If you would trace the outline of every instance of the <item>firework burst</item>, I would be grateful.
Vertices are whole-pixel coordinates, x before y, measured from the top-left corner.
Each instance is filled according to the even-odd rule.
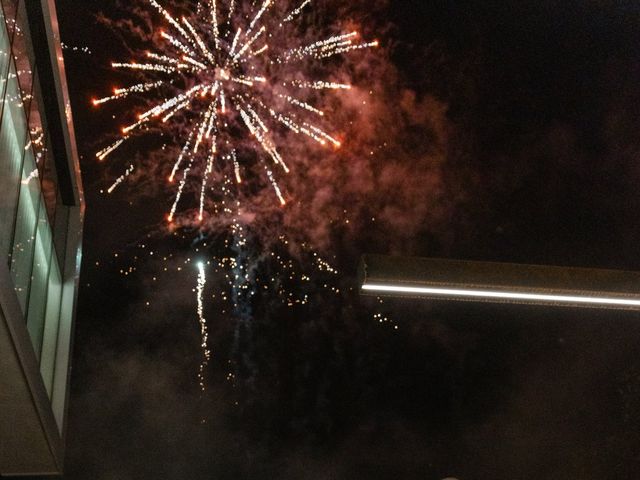
[[[123,127],[119,138],[96,154],[98,160],[104,160],[133,138],[144,134],[154,127],[176,131],[181,142],[181,151],[174,160],[168,181],[177,185],[175,198],[167,219],[173,221],[187,185],[198,181],[198,220],[202,221],[205,215],[207,192],[215,178],[231,178],[240,185],[247,172],[263,171],[264,179],[271,185],[279,204],[286,205],[285,195],[278,183],[280,176],[290,170],[278,146],[289,135],[301,135],[323,147],[339,148],[343,141],[338,134],[331,132],[330,112],[326,112],[315,102],[325,92],[340,92],[351,89],[351,85],[332,78],[317,78],[318,63],[343,54],[377,46],[377,42],[364,42],[355,31],[334,34],[310,41],[299,33],[301,29],[296,23],[311,6],[312,0],[289,4],[285,1],[265,0],[258,1],[210,0],[193,3],[190,13],[178,17],[155,0],[145,0],[145,4],[163,18],[164,27],[153,32],[153,49],[128,62],[113,62],[113,68],[131,71],[140,78],[130,87],[115,89],[112,95],[92,101],[95,106],[133,96],[143,96],[148,106],[130,124]],[[257,156],[247,154],[247,139]]]

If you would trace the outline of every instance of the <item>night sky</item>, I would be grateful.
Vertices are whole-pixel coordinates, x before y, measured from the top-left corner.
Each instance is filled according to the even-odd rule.
[[[117,79],[107,65],[128,52],[125,42],[103,19],[121,16],[113,1],[57,0],[64,44],[90,48],[91,54],[66,48],[66,62],[87,199],[84,251],[71,383],[66,479],[446,479],[640,479],[640,317],[637,313],[358,298],[355,273],[360,254],[375,253],[640,270],[640,7],[637,2],[596,0],[485,1],[389,0],[317,3],[322,16],[355,23],[383,44],[366,62],[368,75],[352,67],[378,98],[353,127],[358,143],[344,152],[301,158],[299,166],[314,163],[308,178],[285,186],[301,203],[254,222],[273,236],[281,233],[308,244],[338,269],[338,276],[312,269],[313,253],[296,254],[255,241],[258,273],[266,277],[282,275],[282,263],[269,258],[271,252],[293,262],[297,271],[309,273],[313,281],[288,286],[310,301],[291,307],[269,293],[259,293],[241,319],[220,299],[224,284],[220,273],[210,275],[205,308],[213,353],[204,395],[196,383],[200,355],[193,261],[223,254],[224,233],[167,232],[164,217],[172,201],[171,192],[149,175],[139,174],[111,197],[100,193],[121,173],[123,164],[96,164],[95,155],[126,113],[122,105],[106,113],[92,108],[89,100],[108,91]],[[234,340],[240,321],[251,333]],[[145,144],[137,156],[153,149]],[[349,3],[347,11],[332,7]]]

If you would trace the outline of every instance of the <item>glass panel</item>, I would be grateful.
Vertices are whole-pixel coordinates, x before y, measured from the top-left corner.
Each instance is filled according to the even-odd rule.
[[[16,81],[14,77],[9,79],[2,115],[2,122],[0,128],[0,166],[2,173],[0,177],[0,238],[0,254],[3,260],[8,256],[11,251],[20,183],[26,131],[26,124],[21,106],[22,102],[19,95]]]
[[[56,354],[54,379],[51,399],[53,412],[61,432],[63,429],[67,395],[69,363],[71,352],[71,338],[73,317],[74,299],[76,289],[75,278],[71,277],[63,280],[62,296]]]
[[[21,96],[14,64],[11,62],[8,73],[6,93],[4,104],[4,108],[5,110],[9,109],[16,133],[16,137],[23,148],[26,144],[26,140],[27,127],[26,118],[24,110],[24,104]]]
[[[11,262],[11,271],[15,289],[24,314],[27,314],[27,303],[31,281],[32,267],[34,252],[36,225],[40,197],[39,192],[39,183],[32,173],[37,171],[32,149],[30,148],[25,153],[16,224]]]
[[[33,89],[33,95],[30,104],[30,110],[28,118],[30,138],[33,146],[37,164],[41,179],[43,174],[46,148],[46,140],[44,124],[40,109],[40,105],[42,104],[42,98],[40,90],[36,82]],[[38,81],[38,76],[36,71],[35,77]]]
[[[42,162],[41,185],[42,192],[50,222],[51,225],[55,225],[56,208],[58,203],[58,189],[57,174],[54,159],[50,145],[50,138],[47,134],[42,152],[44,158]]]
[[[41,355],[41,374],[50,399],[52,395],[58,337],[62,290],[62,281],[59,266],[56,255],[52,255],[51,258],[49,280],[45,315],[44,332]]]
[[[10,39],[6,28],[5,17],[2,9],[0,7],[0,78],[0,96],[4,96],[4,91],[6,84],[6,79],[10,56]]]
[[[36,69],[34,77],[35,79],[28,123],[30,135],[37,163],[43,196],[49,218],[50,224],[55,224],[55,211],[58,199],[58,192],[57,177],[55,163],[51,148],[51,143],[47,128],[46,119],[40,108],[43,104],[43,99],[40,86],[38,82],[38,73]]]
[[[6,263],[10,252],[10,248],[13,236],[14,220],[16,213],[20,180],[20,169],[22,161],[22,148],[18,145],[8,109],[3,116],[0,132],[0,173],[0,260]]]
[[[12,48],[13,54],[16,64],[16,70],[23,100],[25,104],[27,116],[28,115],[31,98],[33,79],[32,65],[36,64],[32,60],[34,56],[31,48],[29,27],[26,15],[26,10],[24,1],[20,2],[17,14],[16,27]]]
[[[12,145],[13,131],[9,114],[3,114],[0,118],[0,170],[2,174],[0,178],[0,261],[8,261],[8,257],[13,233],[13,221],[17,204],[18,187],[20,178],[20,170],[22,158],[21,151],[17,158],[10,152],[19,151],[16,145]],[[7,79],[7,71],[10,57],[9,55],[10,47],[8,35],[3,21],[0,25],[0,100],[0,112],[3,112],[4,96]],[[3,123],[8,123],[10,127],[2,128]],[[3,17],[3,12],[0,8],[0,17]]]
[[[6,24],[10,40],[12,39],[15,28],[16,22],[15,22],[17,14],[18,6],[18,0],[3,0],[1,1],[4,12]]]
[[[14,134],[11,144],[12,150],[10,154],[18,158],[23,158],[21,183],[19,182],[20,190],[18,208],[15,223],[11,260],[11,269],[15,287],[23,312],[26,313],[26,305],[30,281],[37,208],[39,197],[37,183],[29,181],[31,174],[35,169],[35,161],[31,149],[25,151],[27,128],[24,107],[17,82],[14,65],[10,67],[5,103],[5,110],[9,117],[3,124],[3,128],[12,129]]]
[[[32,272],[27,322],[27,327],[30,334],[36,356],[40,359],[40,354],[44,332],[45,312],[47,297],[49,270],[51,260],[52,246],[52,239],[51,230],[48,222],[46,210],[42,203],[39,210]]]

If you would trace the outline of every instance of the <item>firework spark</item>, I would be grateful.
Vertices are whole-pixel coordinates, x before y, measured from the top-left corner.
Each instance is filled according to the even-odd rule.
[[[307,61],[320,62],[330,57],[377,46],[377,42],[360,41],[356,31],[334,35],[306,44],[298,38],[296,23],[312,2],[308,0],[293,4],[268,0],[251,2],[208,0],[199,1],[191,16],[175,16],[156,0],[143,1],[163,18],[165,28],[154,32],[154,51],[144,52],[140,59],[113,63],[112,68],[130,71],[141,78],[131,87],[114,89],[113,94],[93,101],[95,107],[135,95],[146,99],[148,108],[137,116],[136,121],[122,128],[122,137],[97,153],[98,160],[104,160],[129,140],[145,133],[155,124],[175,131],[182,140],[182,148],[168,181],[180,177],[174,202],[167,219],[172,222],[187,185],[192,179],[199,182],[199,221],[204,219],[206,194],[214,170],[226,172],[240,185],[248,167],[239,145],[250,139],[280,205],[286,205],[285,195],[278,183],[278,173],[288,173],[289,169],[277,143],[287,131],[305,136],[323,146],[341,147],[342,143],[338,135],[327,132],[330,127],[315,124],[320,120],[330,123],[330,114],[315,106],[318,91],[342,91],[351,89],[351,85],[327,79],[305,77]]]
[[[203,354],[203,358],[199,370],[198,377],[201,390],[205,391],[205,370],[210,360],[211,352],[208,346],[208,328],[206,319],[204,315],[204,299],[203,301],[204,290],[206,283],[206,273],[204,263],[201,262],[197,264],[199,273],[198,276],[196,294],[197,292],[197,311],[201,333],[201,346]]]
[[[121,184],[134,172],[135,168],[131,165],[130,165],[125,172],[125,173],[118,177],[108,190],[107,189],[108,194],[112,194],[115,189]]]

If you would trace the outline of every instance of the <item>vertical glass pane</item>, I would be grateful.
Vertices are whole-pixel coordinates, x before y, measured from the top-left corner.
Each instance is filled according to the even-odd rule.
[[[32,62],[33,54],[30,39],[30,34],[28,21],[26,15],[26,8],[23,0],[18,7],[16,23],[16,27],[13,40],[12,49],[16,65],[16,70],[22,98],[26,108],[26,114],[29,115],[29,106],[31,102],[33,78],[32,66],[36,62]]]
[[[7,20],[1,7],[0,9],[0,96],[4,96],[4,91],[6,84],[7,69],[9,64],[11,49],[10,40],[5,21]]]
[[[0,173],[0,221],[0,261],[7,262],[10,251],[10,246],[12,241],[14,221],[17,205],[22,159],[22,150],[16,137],[11,116],[11,112],[3,108],[5,101],[4,96],[7,83],[7,71],[10,57],[9,52],[9,39],[4,24],[0,22],[0,110],[1,114],[0,121]]]
[[[0,129],[0,180],[0,259],[7,263],[12,241],[21,177],[21,170],[24,151],[23,144],[17,139],[10,108],[5,108]]]
[[[38,79],[37,69],[34,75],[35,80],[33,90],[33,95],[30,105],[30,112],[28,121],[30,137],[34,151],[38,168],[41,187],[46,208],[49,218],[50,224],[53,225],[55,220],[55,211],[58,199],[58,190],[57,177],[55,163],[51,147],[51,142],[47,129],[46,118],[42,113],[41,107],[44,103],[42,94]]]
[[[12,40],[13,34],[16,24],[16,19],[18,7],[18,0],[2,0],[1,2],[4,12],[6,24],[10,40]]]
[[[14,234],[11,257],[11,268],[13,281],[23,312],[26,313],[26,303],[30,281],[36,219],[39,196],[36,182],[29,182],[29,178],[35,167],[35,160],[30,149],[25,151],[27,132],[26,118],[24,114],[24,107],[18,84],[14,66],[10,66],[9,75],[4,107],[7,117],[3,123],[3,129],[13,130],[13,135],[11,139],[11,156],[22,159],[21,182],[18,182],[20,190],[17,213],[15,221]]]
[[[48,222],[46,210],[42,204],[39,209],[31,280],[31,284],[29,296],[29,303],[27,321],[27,326],[34,348],[37,357],[40,358],[44,330],[45,312],[47,297],[49,270],[51,260],[52,246],[52,239],[51,230]]]
[[[55,367],[59,325],[62,290],[62,281],[59,266],[56,255],[52,255],[51,259],[44,327],[44,335],[42,344],[40,370],[48,394],[51,399],[52,396]]]
[[[13,247],[11,259],[11,270],[14,287],[24,314],[27,315],[27,304],[31,279],[34,253],[35,235],[40,196],[38,179],[33,177],[33,172],[37,171],[32,149],[28,149],[25,153],[23,165],[22,180],[20,192]]]
[[[73,318],[74,299],[76,286],[74,277],[63,279],[62,298],[56,352],[56,358],[54,379],[51,399],[52,403],[53,412],[61,432],[63,431],[68,383],[68,376],[71,348],[71,338]]]
[[[46,145],[46,141],[44,123],[44,118],[41,114],[42,97],[40,89],[36,83],[33,88],[33,93],[30,104],[28,120],[30,137],[34,150],[34,151],[41,179],[44,169]],[[36,71],[35,77],[37,82],[38,75]]]
[[[51,225],[55,225],[55,219],[58,200],[58,189],[57,174],[52,151],[50,144],[50,137],[46,134],[44,145],[42,152],[43,158],[42,162],[41,185],[42,192],[50,222]]]
[[[10,61],[10,65],[8,71],[7,86],[4,107],[6,109],[10,109],[13,121],[15,125],[16,132],[16,136],[20,141],[23,147],[27,144],[25,140],[27,129],[26,117],[24,109],[24,105],[18,82],[18,77],[16,72],[16,68],[14,63]]]

